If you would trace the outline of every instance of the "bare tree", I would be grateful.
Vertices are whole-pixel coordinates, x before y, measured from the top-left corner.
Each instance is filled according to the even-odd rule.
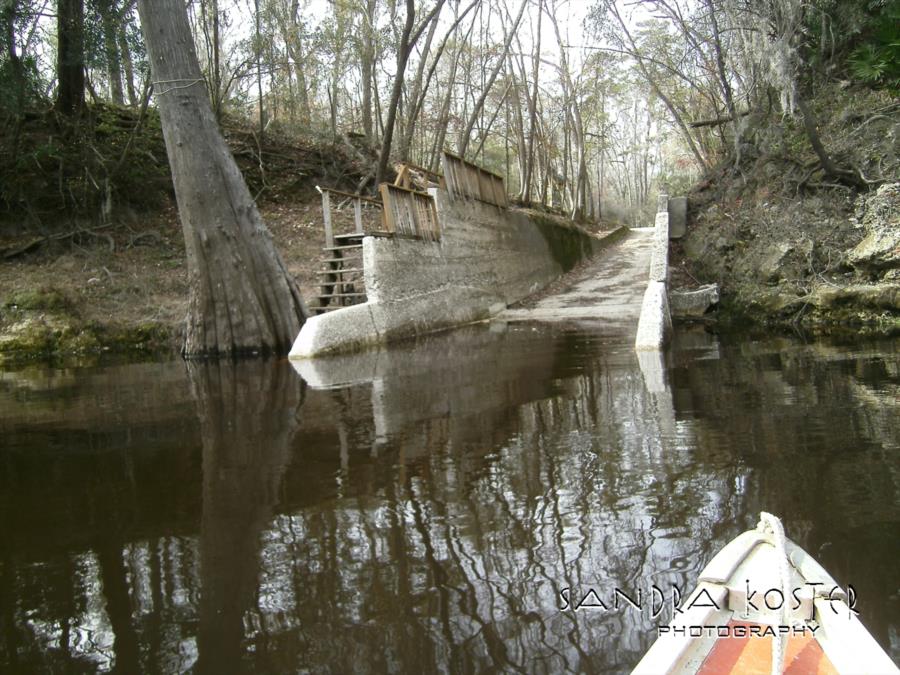
[[[406,0],[406,16],[398,47],[396,69],[380,153],[376,171],[376,185],[384,180],[390,156],[396,119],[402,91],[406,68],[412,50],[424,31],[438,15],[443,5],[445,0],[438,0],[432,9],[415,28],[415,0]]]
[[[486,101],[496,79],[503,67],[512,41],[520,23],[529,0],[523,0],[518,15],[506,35],[502,51],[498,57],[496,63],[483,87],[479,97],[474,104],[465,127],[460,133],[457,151],[460,156],[464,157],[470,141],[473,128],[482,112]]]

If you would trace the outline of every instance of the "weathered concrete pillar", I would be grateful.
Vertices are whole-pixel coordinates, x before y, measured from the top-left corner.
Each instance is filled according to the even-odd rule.
[[[669,237],[672,239],[680,239],[685,235],[686,231],[687,207],[687,197],[675,197],[668,199],[669,231]]]
[[[659,194],[657,204],[657,213],[667,211],[668,207],[668,203],[669,199],[667,194]]]

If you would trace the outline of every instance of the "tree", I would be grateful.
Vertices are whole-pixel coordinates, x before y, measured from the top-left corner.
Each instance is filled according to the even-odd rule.
[[[84,26],[84,0],[57,0],[57,28],[58,34],[57,57],[57,67],[58,85],[56,103],[56,109],[65,114],[76,114],[84,107],[85,99]]]
[[[394,80],[381,149],[376,171],[376,184],[382,182],[386,173],[390,155],[397,112],[400,102],[407,63],[414,47],[423,32],[438,15],[445,0],[438,0],[432,10],[427,14],[418,27],[414,28],[415,20],[415,5],[414,0],[406,0],[406,18],[397,52],[397,68]]]
[[[506,61],[506,57],[529,0],[523,0],[518,14],[512,26],[505,37],[503,48],[483,88],[480,96],[474,105],[465,128],[460,132],[457,153],[464,158],[471,138],[472,131],[483,109],[491,89]]]
[[[218,127],[207,95],[191,35],[185,4],[179,0],[139,0],[138,8],[150,62],[166,146],[185,240],[190,287],[190,301],[183,354],[189,358],[230,354],[286,351],[308,314],[295,283],[288,274]]]

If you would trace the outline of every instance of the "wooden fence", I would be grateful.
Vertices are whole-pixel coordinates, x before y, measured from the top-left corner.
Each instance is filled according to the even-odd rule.
[[[414,237],[430,241],[440,241],[441,231],[433,198],[426,193],[384,183],[379,186],[383,207],[383,225],[386,232],[395,235]]]
[[[417,189],[421,191],[425,191],[432,186],[441,186],[443,177],[440,173],[434,172],[426,168],[407,162],[400,164],[397,174],[397,177],[393,184],[396,186],[411,189]]]
[[[354,208],[354,233],[363,234],[368,228],[364,228],[363,207],[382,209],[382,203],[377,200],[333,189],[316,186],[317,191],[321,192],[326,244],[327,247],[334,247],[335,230],[332,215],[332,195],[345,201],[352,201]]]
[[[508,199],[502,177],[446,151],[442,155],[442,162],[445,184],[451,199],[474,199],[503,208],[508,208]]]

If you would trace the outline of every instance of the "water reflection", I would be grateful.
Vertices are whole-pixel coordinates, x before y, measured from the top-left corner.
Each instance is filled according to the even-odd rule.
[[[723,344],[703,334],[683,334],[667,359],[638,359],[629,346],[601,335],[519,327],[477,327],[363,357],[318,361],[301,369],[309,389],[287,363],[159,364],[75,371],[0,373],[0,663],[14,671],[231,672],[240,671],[539,672],[628,670],[653,640],[658,619],[649,616],[649,588],[689,588],[699,569],[724,542],[751,524],[760,508],[784,514],[788,531],[842,581],[857,585],[864,620],[885,647],[896,641],[898,576],[893,559],[900,515],[899,415],[900,361],[894,341],[866,347],[774,341]],[[645,611],[611,608],[614,588],[644,597]],[[559,609],[593,589],[610,608]]]
[[[188,371],[199,418],[202,442],[202,514],[199,545],[201,558],[202,591],[199,605],[198,656],[196,671],[202,673],[227,673],[240,662],[243,652],[244,616],[255,607],[257,596],[257,572],[261,546],[261,534],[271,520],[281,497],[281,486],[290,458],[291,444],[299,427],[299,411],[303,402],[304,384],[280,364],[238,361],[188,362]]]

